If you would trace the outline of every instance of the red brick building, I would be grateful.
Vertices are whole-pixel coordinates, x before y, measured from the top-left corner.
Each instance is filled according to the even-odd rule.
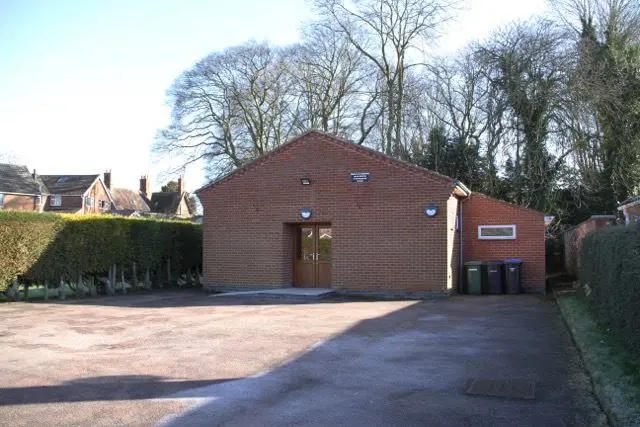
[[[463,261],[516,258],[524,260],[523,280],[526,291],[544,291],[544,214],[472,193],[461,183],[442,175],[386,156],[377,152],[318,131],[310,131],[254,162],[198,190],[204,211],[204,285],[209,289],[290,287],[329,287],[350,293],[444,294],[456,291]]]

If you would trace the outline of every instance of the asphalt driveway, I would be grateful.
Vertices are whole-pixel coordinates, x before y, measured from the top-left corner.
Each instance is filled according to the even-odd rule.
[[[536,296],[461,297],[426,302],[337,300],[308,303],[169,293],[109,298],[64,303],[8,304],[0,306],[3,327],[0,333],[0,419],[8,425],[152,425],[159,422],[170,425],[394,425],[589,426],[606,424],[571,340],[553,302]],[[537,391],[533,400],[512,399],[466,395],[465,390],[472,379],[535,379]]]

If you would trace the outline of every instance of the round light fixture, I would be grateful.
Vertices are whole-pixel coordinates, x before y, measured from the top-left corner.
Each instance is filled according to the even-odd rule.
[[[424,211],[426,216],[430,217],[434,217],[437,215],[438,211],[438,207],[434,204],[430,204],[430,205],[426,207]]]
[[[311,218],[312,214],[312,210],[308,208],[304,208],[300,210],[300,216],[303,218],[301,219],[307,220]]]

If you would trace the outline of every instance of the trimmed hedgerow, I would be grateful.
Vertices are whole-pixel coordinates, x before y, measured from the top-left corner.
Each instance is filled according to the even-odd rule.
[[[637,355],[640,350],[640,227],[625,227],[621,226],[600,229],[590,233],[585,237],[581,246],[579,277],[582,284],[599,320],[607,327],[618,333]]]
[[[16,276],[25,274],[35,265],[52,243],[56,236],[64,226],[61,216],[45,214],[38,215],[13,212],[0,212],[0,292],[4,292]]]
[[[72,281],[80,275],[104,275],[114,264],[129,269],[135,263],[140,267],[137,274],[150,270],[157,270],[170,259],[173,272],[179,274],[196,269],[200,264],[202,248],[202,225],[181,221],[117,217],[113,216],[85,216],[0,212],[0,292],[5,291],[17,275],[27,280],[41,283],[46,280],[56,283],[63,277]]]

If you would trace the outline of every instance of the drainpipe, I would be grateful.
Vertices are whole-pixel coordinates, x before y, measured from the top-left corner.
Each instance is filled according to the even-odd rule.
[[[458,294],[462,294],[463,289],[464,259],[463,251],[464,243],[463,235],[464,237],[463,228],[463,204],[464,200],[458,202],[459,206],[458,222],[459,244],[459,258],[458,269],[457,292]]]
[[[458,268],[457,289],[457,293],[461,294],[463,290],[464,270],[464,214],[463,204],[468,200],[471,195],[471,190],[463,184],[457,180],[456,185],[460,186],[465,193],[466,193],[466,197],[462,200],[458,202],[459,209],[458,210],[458,222],[459,244],[459,257]]]

